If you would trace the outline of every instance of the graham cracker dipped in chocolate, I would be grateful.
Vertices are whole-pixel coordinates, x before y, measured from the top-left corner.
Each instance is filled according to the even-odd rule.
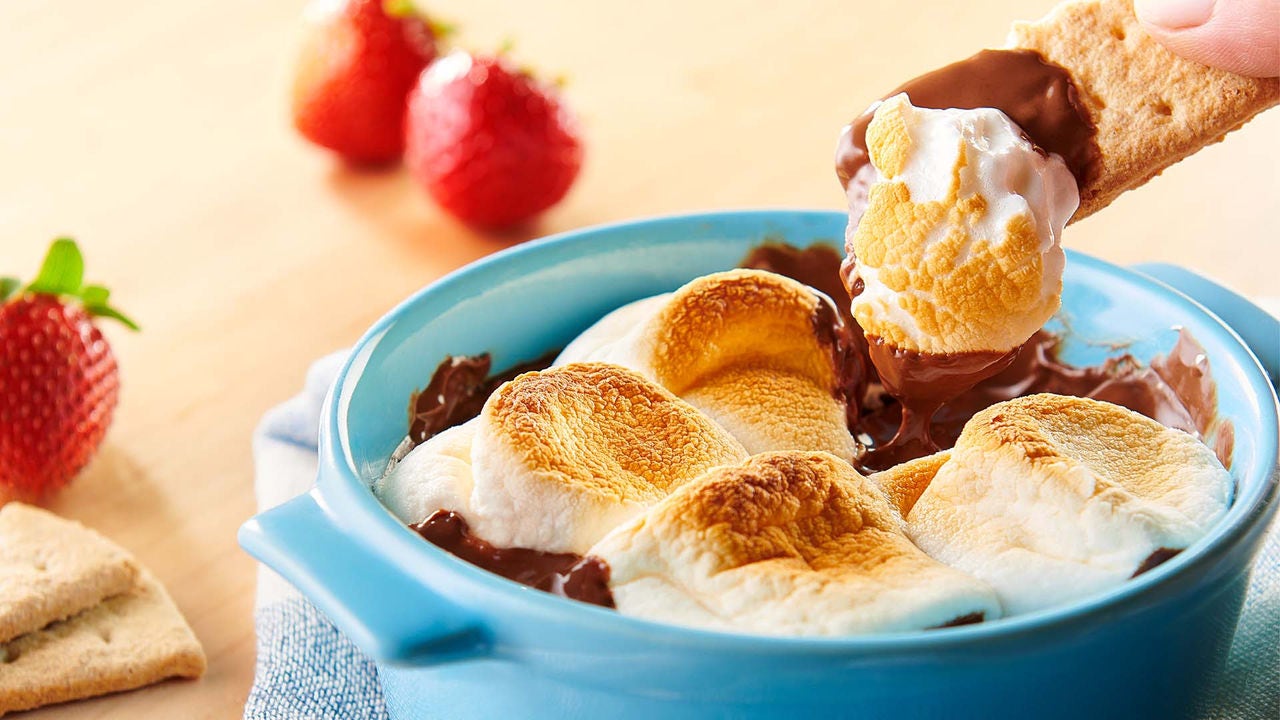
[[[1080,207],[1071,221],[1080,220],[1109,205],[1121,192],[1141,186],[1165,168],[1222,138],[1267,108],[1280,104],[1280,78],[1250,78],[1196,63],[1172,53],[1143,30],[1134,12],[1132,0],[1083,0],[1061,4],[1039,22],[1014,24],[1008,45],[1037,51],[1047,60],[1067,69],[1096,129],[1095,139],[1099,152],[1095,166],[1080,187]]]
[[[988,50],[905,83],[885,97],[905,92],[916,107],[970,109],[989,106],[1005,112],[1039,147],[1062,157],[1078,181],[1080,204],[1070,222],[1078,221],[1109,205],[1120,193],[1143,184],[1169,166],[1212,143],[1280,101],[1280,79],[1246,77],[1196,63],[1172,53],[1144,31],[1134,13],[1132,0],[1076,0],[1060,4],[1041,21],[1015,23],[1005,49]],[[849,124],[837,153],[837,172],[854,201],[869,186],[865,134],[875,106]]]

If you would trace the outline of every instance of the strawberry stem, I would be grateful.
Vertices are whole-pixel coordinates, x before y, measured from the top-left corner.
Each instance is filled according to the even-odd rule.
[[[4,302],[11,295],[22,286],[21,281],[13,277],[0,277],[0,303]]]

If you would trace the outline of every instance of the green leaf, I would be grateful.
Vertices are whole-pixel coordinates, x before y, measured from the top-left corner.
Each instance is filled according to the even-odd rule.
[[[130,318],[114,308],[104,304],[95,304],[91,305],[86,303],[84,307],[89,314],[94,317],[105,317],[114,319],[120,322],[132,330],[139,331],[140,327]]]
[[[13,293],[21,287],[22,283],[17,278],[9,277],[0,277],[0,302],[7,300]]]
[[[454,23],[433,17],[427,19],[427,24],[435,40],[439,41],[451,38],[457,33],[458,26]]]
[[[409,18],[416,17],[418,13],[414,0],[384,0],[383,5],[383,12],[390,17],[401,18]]]
[[[82,255],[74,241],[68,238],[58,238],[50,247],[37,277],[27,288],[30,292],[55,295],[78,295],[83,281],[84,264]]]
[[[110,298],[110,291],[106,288],[100,285],[85,285],[80,295],[83,303],[86,307],[97,306],[105,306]]]

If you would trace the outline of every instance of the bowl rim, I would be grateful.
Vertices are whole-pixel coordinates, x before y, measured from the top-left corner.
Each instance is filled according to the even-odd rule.
[[[392,325],[412,307],[481,276],[540,255],[571,255],[578,245],[599,245],[599,235],[692,223],[722,224],[739,220],[765,229],[771,221],[827,223],[847,218],[839,211],[783,208],[694,212],[619,221],[562,232],[508,248],[467,265],[414,292],[376,321],[351,349],[335,378],[323,410],[320,438],[321,473],[317,488],[341,528],[435,594],[442,573],[490,601],[471,615],[483,627],[488,616],[516,612],[530,619],[563,623],[596,633],[674,646],[715,644],[720,651],[778,654],[848,654],[935,650],[990,641],[1012,640],[1029,633],[1068,632],[1082,622],[1100,622],[1108,612],[1135,606],[1195,571],[1204,572],[1275,514],[1280,486],[1280,435],[1259,433],[1258,458],[1274,458],[1254,469],[1259,480],[1247,498],[1239,496],[1240,481],[1226,516],[1210,533],[1170,560],[1122,585],[1061,605],[977,624],[942,629],[845,636],[775,636],[689,627],[624,615],[614,610],[562,598],[524,586],[470,564],[422,540],[380,503],[360,475],[346,441],[347,433],[342,421],[369,354]],[[1068,248],[1069,264],[1115,274],[1168,298],[1228,337],[1232,350],[1241,354],[1249,385],[1257,397],[1262,429],[1280,427],[1275,393],[1256,358],[1232,328],[1198,302],[1163,283],[1139,273]],[[538,267],[555,263],[549,256]]]

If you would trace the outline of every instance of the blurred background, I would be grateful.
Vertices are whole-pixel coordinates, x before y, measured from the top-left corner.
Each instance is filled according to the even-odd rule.
[[[234,529],[254,511],[249,434],[263,411],[297,391],[311,359],[352,343],[367,325],[409,293],[469,261],[523,239],[597,223],[692,210],[754,207],[843,208],[844,198],[831,166],[839,128],[872,101],[907,78],[1001,42],[1011,20],[1038,18],[1052,0],[1000,0],[889,2],[570,1],[422,0],[423,9],[460,27],[453,43],[482,52],[514,39],[513,59],[549,77],[565,76],[563,96],[580,117],[586,150],[582,173],[567,198],[526,231],[498,236],[471,231],[439,210],[400,168],[354,171],[298,137],[289,124],[288,92],[302,0],[142,1],[0,0],[0,274],[32,275],[53,235],[74,235],[87,256],[90,280],[111,284],[114,301],[143,325],[142,334],[106,329],[120,359],[124,387],[115,425],[91,468],[53,505],[55,510],[88,523],[132,549],[164,579],[210,653],[206,679],[45,712],[67,717],[163,717],[179,707],[189,717],[236,717],[252,677],[254,564],[234,544]],[[1153,260],[1182,263],[1250,295],[1277,295],[1280,111],[1273,111],[1066,232],[1064,244],[1122,264]]]

